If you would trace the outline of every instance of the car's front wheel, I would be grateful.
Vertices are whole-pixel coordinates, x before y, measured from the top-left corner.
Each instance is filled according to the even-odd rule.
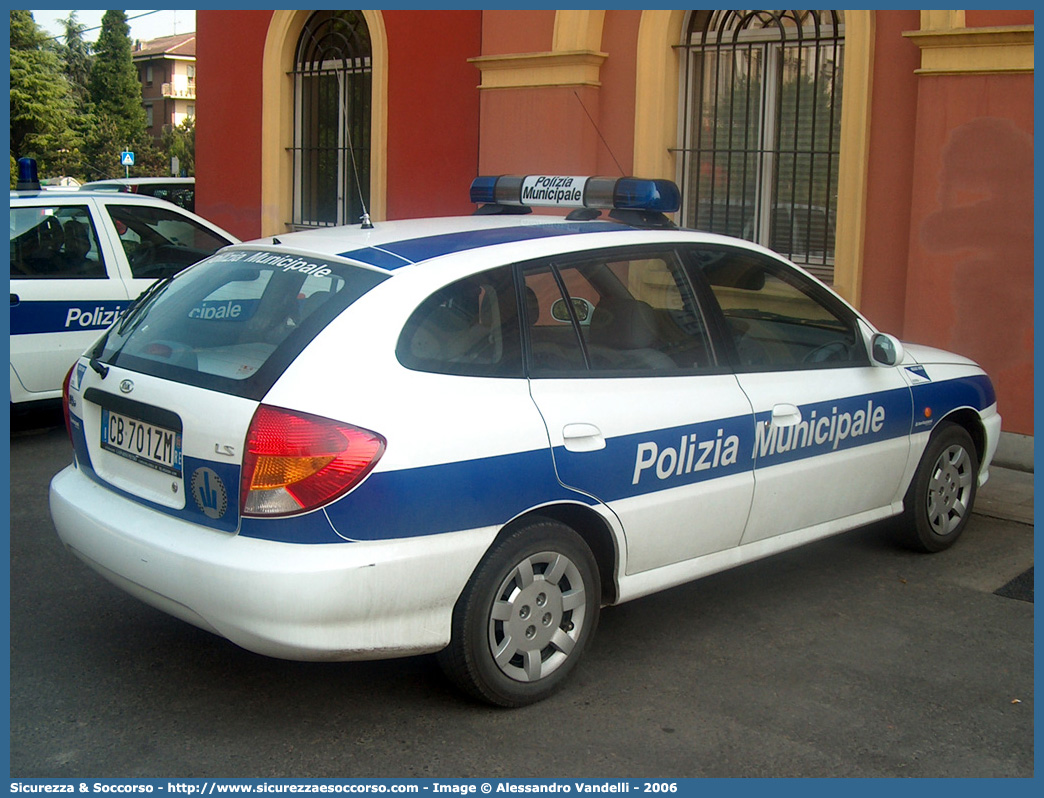
[[[915,550],[931,553],[941,551],[953,545],[962,533],[970,518],[977,490],[979,464],[976,450],[968,432],[957,424],[947,423],[937,429],[930,440],[906,495],[900,533],[902,542]]]
[[[452,681],[471,696],[499,706],[516,707],[542,700],[558,689],[573,670],[594,633],[599,614],[601,590],[598,568],[589,547],[572,529],[556,521],[544,519],[520,527],[496,543],[477,568],[454,609],[451,644],[439,655],[440,664]]]

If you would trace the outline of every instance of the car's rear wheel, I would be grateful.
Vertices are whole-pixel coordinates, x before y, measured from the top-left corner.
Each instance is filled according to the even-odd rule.
[[[900,533],[902,542],[915,550],[931,553],[941,551],[953,545],[964,530],[971,515],[977,488],[979,465],[976,450],[968,432],[956,424],[948,423],[936,429],[926,448],[904,501],[904,512]]]
[[[539,701],[556,691],[572,672],[595,631],[600,605],[599,572],[590,548],[570,527],[546,518],[518,528],[495,544],[476,570],[454,608],[451,644],[439,655],[440,664],[452,681],[468,694],[498,706],[515,707]]]

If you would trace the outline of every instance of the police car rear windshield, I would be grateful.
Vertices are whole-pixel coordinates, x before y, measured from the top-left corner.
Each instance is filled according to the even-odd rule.
[[[260,400],[291,361],[335,317],[365,293],[387,278],[386,274],[358,267],[285,252],[237,249],[223,251],[189,269],[174,279],[157,283],[136,302],[107,333],[91,353],[101,362],[184,383]]]

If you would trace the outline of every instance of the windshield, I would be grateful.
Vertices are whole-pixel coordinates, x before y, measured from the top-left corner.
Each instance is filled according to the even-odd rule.
[[[257,250],[228,250],[217,254],[155,288],[103,337],[92,354],[101,362],[177,381],[256,399],[261,399],[285,368],[329,321],[388,276],[365,268],[288,253]]]

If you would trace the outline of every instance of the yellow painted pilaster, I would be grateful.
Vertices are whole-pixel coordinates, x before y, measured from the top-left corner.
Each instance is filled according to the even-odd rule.
[[[678,164],[672,150],[677,147],[680,118],[679,93],[681,67],[678,53],[673,46],[682,42],[686,12],[679,10],[643,11],[639,27],[636,66],[634,163],[634,173],[643,177],[678,180]]]
[[[599,74],[601,65],[607,57],[605,53],[586,51],[562,51],[475,57],[469,60],[478,67],[481,73],[480,90],[561,86],[600,86]]]
[[[921,30],[903,33],[921,49],[921,66],[917,74],[967,74],[1030,73],[1034,72],[1033,25],[979,28],[967,28],[964,10],[921,10]]]
[[[835,240],[835,263],[833,287],[855,307],[860,307],[861,296],[869,173],[871,106],[873,87],[875,20],[874,11],[845,11],[845,28],[844,82],[842,100],[841,143],[838,173],[838,192]]]
[[[1011,26],[1009,27],[924,30],[904,33],[921,49],[921,67],[917,74],[965,74],[1032,73],[1034,69],[1034,26]]]
[[[480,90],[566,86],[600,86],[600,69],[607,56],[600,48],[605,11],[592,10],[561,10],[556,12],[551,51],[478,57],[469,59],[481,72]]]
[[[601,47],[605,10],[558,10],[556,14],[552,45],[552,51],[558,52],[567,51],[598,51]]]

